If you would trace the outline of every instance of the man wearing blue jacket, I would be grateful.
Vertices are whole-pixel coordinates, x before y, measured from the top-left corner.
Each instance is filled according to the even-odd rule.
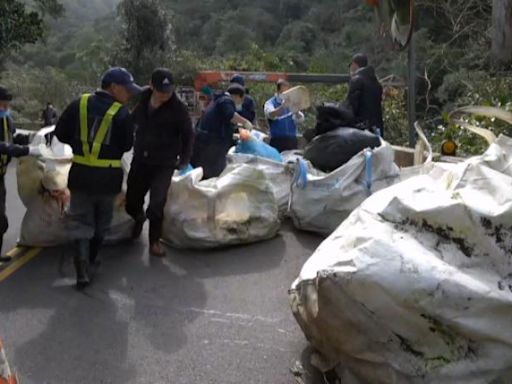
[[[203,167],[203,178],[206,179],[219,176],[226,166],[226,156],[230,148],[234,143],[233,136],[236,129],[236,125],[240,125],[249,130],[253,127],[251,122],[243,117],[236,111],[240,109],[243,102],[245,94],[245,88],[235,82],[228,87],[227,92],[215,95],[213,100],[207,108],[201,120],[196,133],[192,158],[191,163],[193,167]]]

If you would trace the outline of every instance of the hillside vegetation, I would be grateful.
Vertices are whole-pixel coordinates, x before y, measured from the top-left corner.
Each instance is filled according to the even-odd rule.
[[[61,108],[72,98],[84,90],[96,86],[101,73],[110,65],[123,65],[132,70],[140,82],[147,83],[152,67],[170,66],[182,83],[189,83],[197,69],[269,70],[333,73],[346,73],[350,57],[356,52],[366,52],[381,78],[392,74],[402,78],[406,77],[407,53],[393,50],[388,39],[383,37],[372,8],[361,0],[257,0],[123,0],[119,8],[120,0],[60,0],[65,9],[64,15],[58,19],[46,18],[48,29],[42,42],[30,45],[11,55],[1,76],[3,82],[16,88],[20,95],[14,104],[20,121],[34,120],[46,99],[50,98]],[[444,112],[458,105],[470,103],[492,104],[511,109],[510,77],[506,67],[497,68],[491,60],[493,37],[492,3],[487,0],[418,0],[416,35],[417,54],[418,109],[430,135],[436,142],[449,135],[459,137],[464,151],[480,151],[483,144],[475,138],[447,125]],[[398,89],[389,93],[386,102],[386,120],[392,140],[399,144],[406,143],[405,90]],[[345,92],[345,85],[334,87],[315,87],[315,100],[341,101]],[[263,100],[273,90],[267,86],[252,85],[257,100]],[[507,131],[506,126],[495,129]]]

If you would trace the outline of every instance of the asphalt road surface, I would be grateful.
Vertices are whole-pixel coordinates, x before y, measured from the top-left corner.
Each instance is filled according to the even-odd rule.
[[[287,291],[304,263],[321,241],[320,237],[295,231],[286,223],[279,236],[267,242],[217,251],[199,252],[169,250],[168,258],[161,260],[149,257],[146,240],[104,248],[104,262],[91,287],[84,293],[75,292],[71,248],[45,249],[0,283],[0,336],[4,341],[10,363],[17,371],[23,384],[137,383],[210,384],[293,384],[300,383],[290,371],[298,362],[306,369],[301,378],[305,384],[325,383],[309,364],[310,349],[289,308]],[[16,194],[15,169],[10,169],[8,177],[8,213],[11,225],[4,243],[4,252],[14,247],[24,209]]]

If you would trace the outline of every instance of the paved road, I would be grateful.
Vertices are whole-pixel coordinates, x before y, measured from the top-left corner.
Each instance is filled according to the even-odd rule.
[[[104,264],[96,277],[94,284],[86,293],[77,293],[73,288],[72,251],[67,248],[49,249],[42,252],[26,265],[0,284],[0,335],[4,340],[11,363],[18,371],[24,384],[122,383],[225,384],[278,384],[297,383],[289,369],[300,360],[307,370],[304,383],[324,383],[308,365],[309,355],[308,345],[289,310],[287,290],[303,264],[322,239],[315,236],[296,232],[286,223],[279,237],[268,242],[213,252],[171,251],[167,259],[159,260],[149,257],[144,239],[135,243],[106,248]],[[8,206],[12,224],[5,246],[14,245],[22,211],[15,191],[13,168],[10,173]]]

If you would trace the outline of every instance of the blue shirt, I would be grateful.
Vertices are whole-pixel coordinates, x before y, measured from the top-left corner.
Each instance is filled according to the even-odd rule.
[[[281,115],[274,118],[270,117],[271,113],[281,106],[282,102],[275,95],[265,103],[264,111],[267,118],[269,119],[270,133],[271,138],[282,137],[297,137],[297,128],[295,120],[295,115],[288,108],[284,108]],[[299,114],[303,120],[303,115],[299,113]]]
[[[256,118],[256,104],[254,100],[251,95],[246,94],[242,105],[242,110],[238,112],[240,115],[252,123],[254,123]]]
[[[208,106],[199,124],[199,136],[222,141],[232,141],[233,131],[233,125],[231,121],[235,115],[236,107],[234,102],[229,94],[223,94],[215,97],[214,101]]]

